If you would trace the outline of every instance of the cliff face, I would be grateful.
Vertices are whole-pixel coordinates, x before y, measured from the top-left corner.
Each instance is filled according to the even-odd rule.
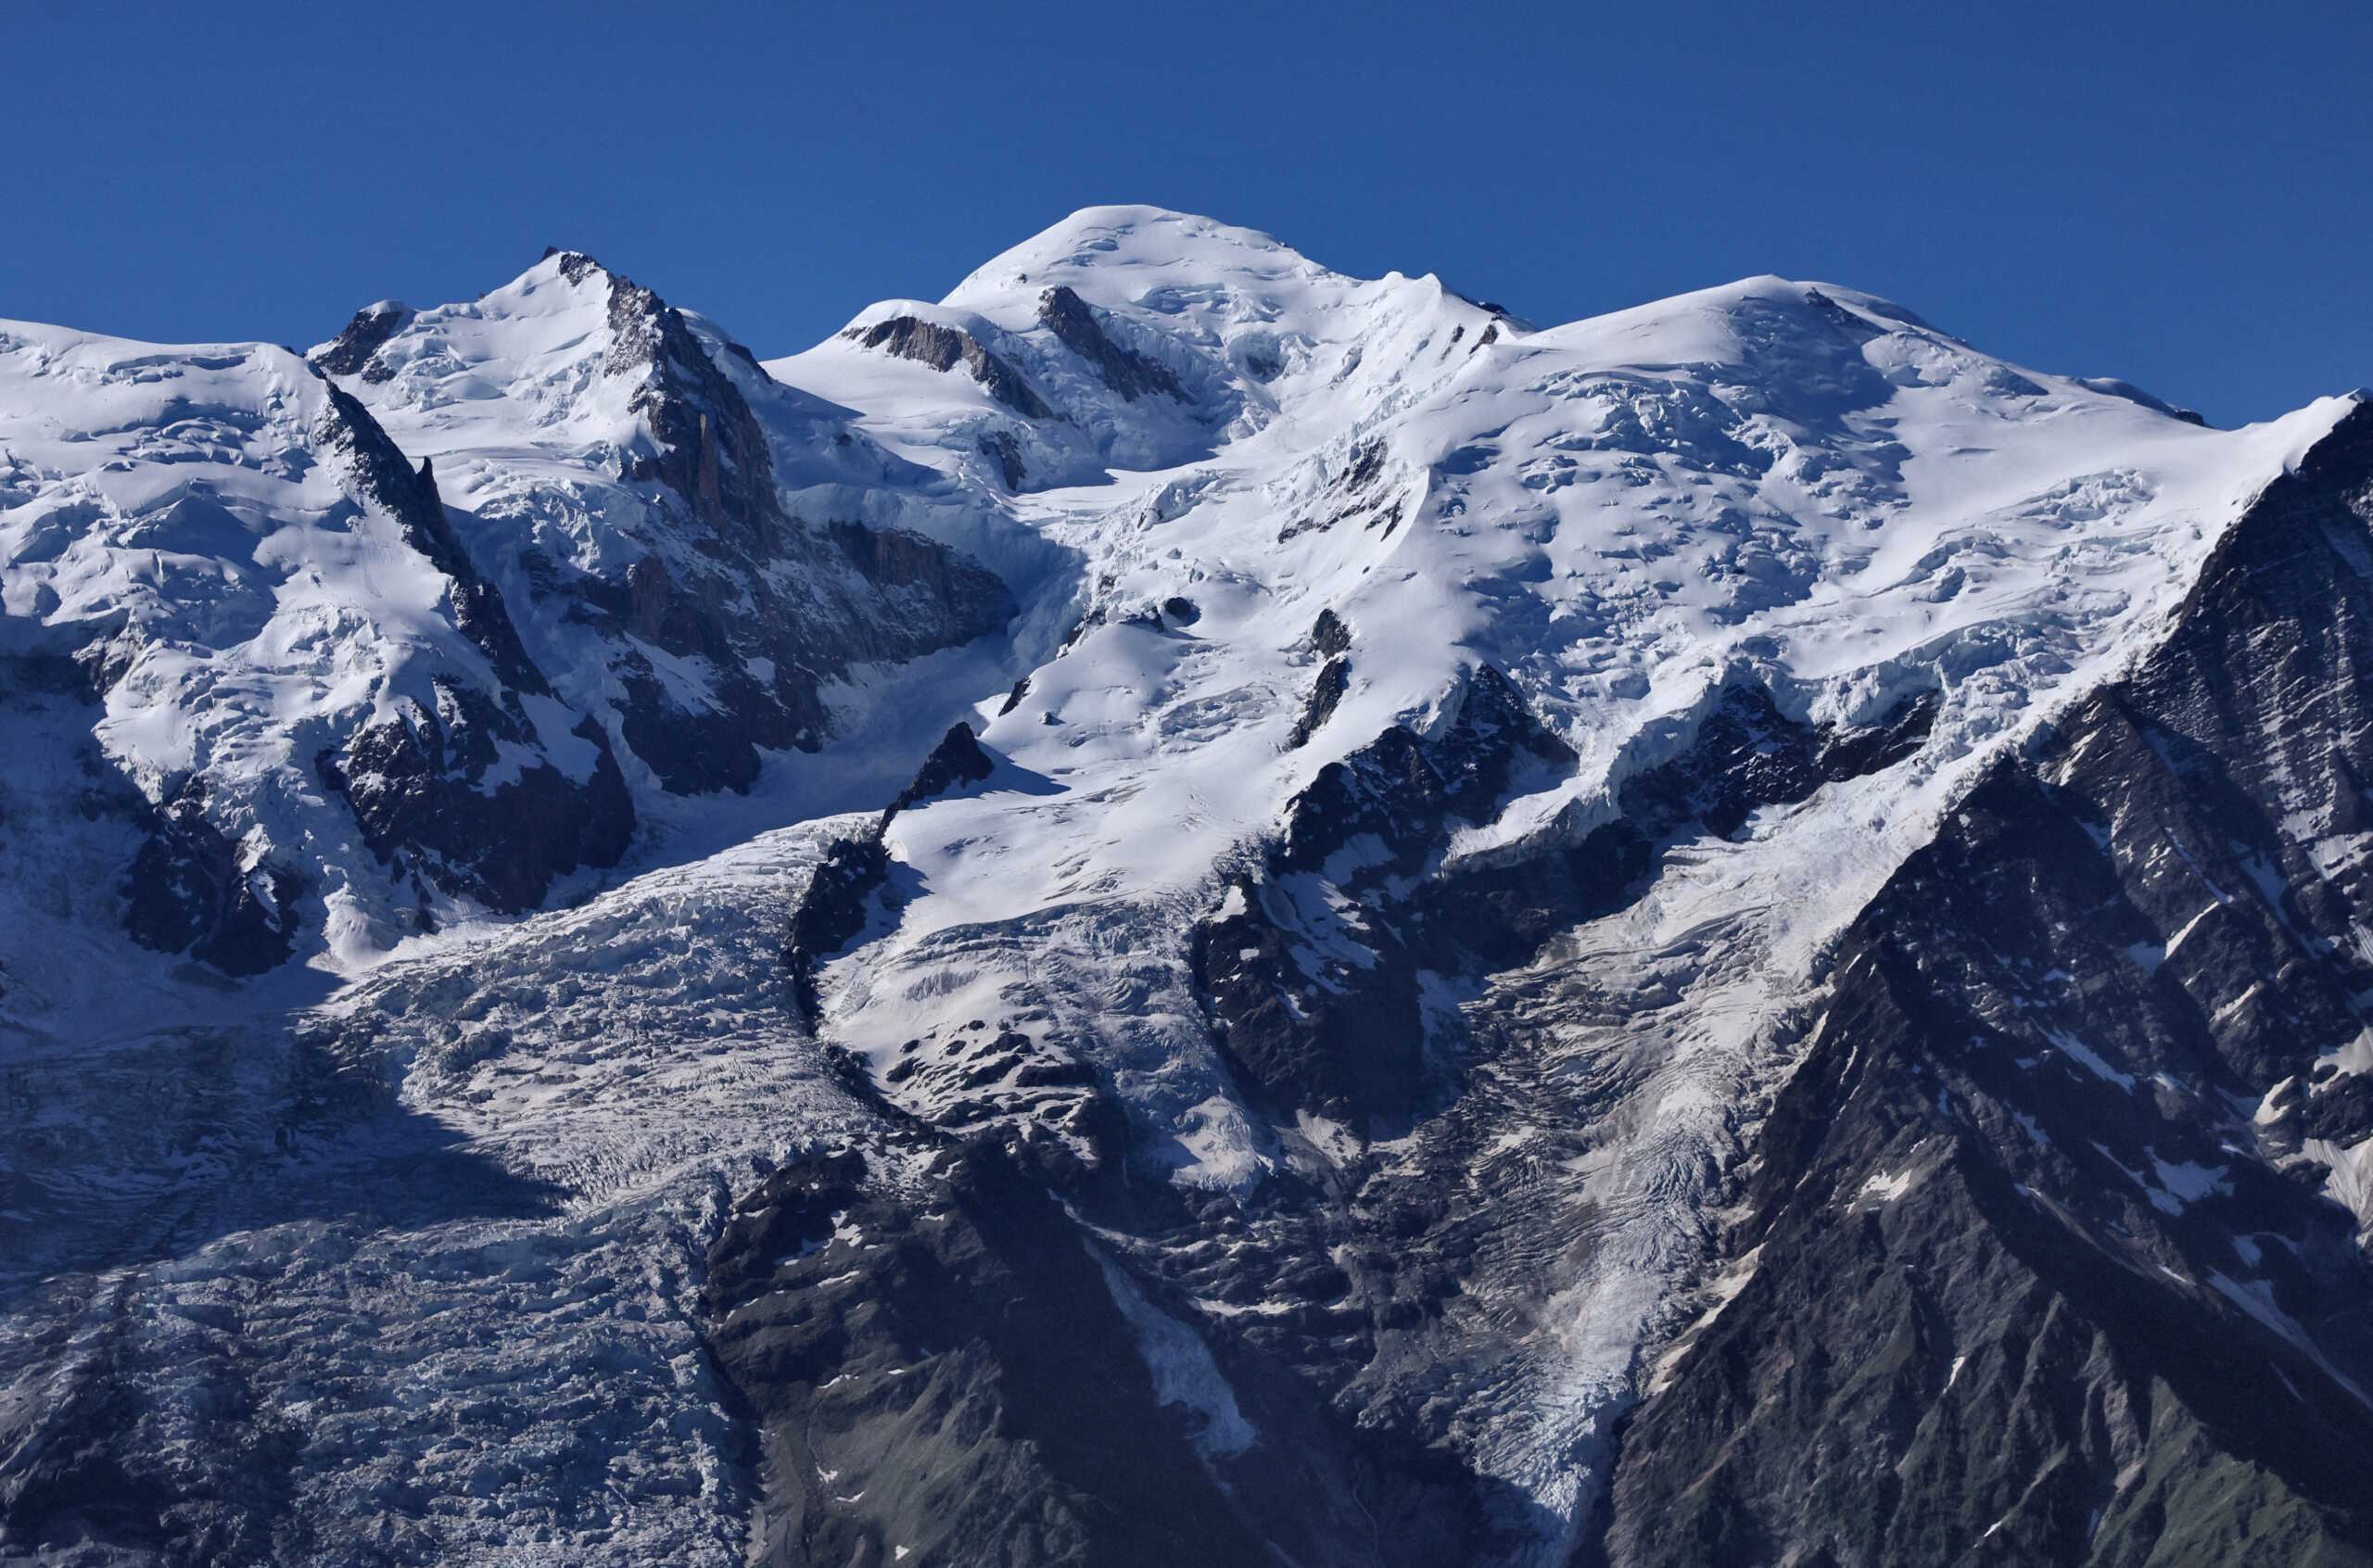
[[[2023,754],[1997,765],[1848,929],[1807,1057],[1767,1122],[1707,1321],[1675,1349],[1625,1435],[1605,1555],[1618,1563],[1739,1561],[2297,1563],[2364,1561],[2373,1530],[2354,1458],[2373,1435],[2373,1283],[2359,1243],[2373,1217],[2351,1151],[2373,1132],[2363,1056],[2364,791],[2373,748],[2364,694],[2373,664],[2373,410],[2360,409],[2259,499],[2209,561],[2164,640],[2129,677],[2094,692]]]

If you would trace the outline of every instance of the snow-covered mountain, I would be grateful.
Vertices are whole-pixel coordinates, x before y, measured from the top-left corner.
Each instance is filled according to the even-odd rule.
[[[307,361],[260,345],[159,348],[39,327],[0,327],[0,448],[7,452],[6,657],[27,719],[55,732],[48,745],[21,748],[9,889],[32,930],[44,915],[107,926],[112,900],[142,943],[239,976],[313,955],[349,969],[446,920],[525,912],[628,855],[681,837],[701,796],[757,788],[773,758],[774,810],[845,803],[893,776],[838,758],[801,790],[796,760],[880,724],[849,709],[875,671],[996,634],[1011,609],[1005,588],[981,566],[899,525],[907,514],[969,504],[848,429],[839,413],[766,378],[743,349],[582,257],[556,255],[476,302],[425,310],[374,305]],[[73,1005],[79,956],[37,980],[22,953],[11,968],[61,1008]]]
[[[38,327],[0,327],[0,625],[15,752],[0,808],[1,1019],[24,1137],[8,1163],[0,1549],[217,1559],[1288,1563],[2360,1560],[2373,1527],[2335,1454],[2373,1436],[2364,1114],[2360,672],[2373,654],[2373,416],[2351,398],[2221,432],[2121,382],[2013,367],[1857,290],[1761,277],[1544,331],[1424,278],[1339,276],[1263,234],[1152,208],[1088,209],[982,267],[939,303],[884,302],[808,352],[762,364],[713,324],[570,252],[465,305],[369,307],[307,360],[263,348],[154,349]]]
[[[646,787],[679,796],[754,787],[766,752],[818,752],[834,733],[833,691],[862,666],[904,661],[997,631],[1009,610],[1003,587],[979,568],[896,525],[943,501],[926,474],[899,462],[850,428],[842,411],[767,378],[746,349],[583,256],[555,252],[511,284],[468,303],[416,312],[386,303],[361,311],[341,336],[313,351],[318,365],[373,411],[404,449],[439,463],[471,551],[525,613],[539,655],[575,701],[612,721]]]
[[[70,977],[25,974],[24,938],[59,917],[105,924],[121,882],[122,922],[143,944],[247,975],[286,960],[310,932],[341,944],[435,892],[514,912],[538,904],[555,879],[580,866],[614,865],[627,847],[632,810],[606,735],[556,695],[453,527],[428,469],[398,449],[366,411],[289,352],[249,345],[166,349],[12,322],[0,331],[0,447],[6,454],[5,655],[12,723],[6,897],[19,938],[11,979],[79,1005]]]

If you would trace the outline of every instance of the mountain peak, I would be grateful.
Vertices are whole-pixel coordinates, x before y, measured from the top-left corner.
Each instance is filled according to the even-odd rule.
[[[624,281],[587,253],[548,246],[536,267],[521,276],[523,280],[548,267],[555,274],[571,283],[579,283],[589,276],[596,274],[616,281]]]
[[[1265,233],[1153,206],[1112,205],[1083,208],[990,259],[962,281],[945,299],[949,306],[989,302],[1065,283],[1098,303],[1117,302],[1169,285],[1186,286],[1318,278],[1331,274]]]

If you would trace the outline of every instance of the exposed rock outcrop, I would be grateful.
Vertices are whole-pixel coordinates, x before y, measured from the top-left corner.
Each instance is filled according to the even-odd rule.
[[[579,866],[603,867],[615,865],[628,847],[634,818],[631,800],[605,734],[590,719],[580,720],[569,737],[587,757],[582,777],[572,777],[551,760],[503,769],[503,752],[546,750],[525,721],[465,685],[442,680],[434,710],[411,702],[355,732],[341,749],[324,752],[317,762],[324,780],[349,804],[371,849],[386,863],[410,868],[447,892],[464,895],[507,914],[539,904],[555,878]]]
[[[1040,300],[1039,320],[1067,348],[1088,363],[1104,384],[1128,402],[1158,394],[1184,402],[1186,394],[1174,373],[1158,360],[1116,342],[1099,319],[1095,310],[1066,285],[1047,289]]]
[[[849,334],[868,348],[877,348],[945,373],[960,365],[999,403],[1029,420],[1051,419],[1057,416],[1022,375],[967,332],[907,316],[890,317],[865,329],[852,329]]]

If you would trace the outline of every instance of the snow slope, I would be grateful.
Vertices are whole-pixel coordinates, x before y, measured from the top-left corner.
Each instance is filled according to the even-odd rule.
[[[983,703],[983,740],[1024,782],[901,816],[891,841],[930,891],[864,958],[874,981],[836,1023],[854,1037],[888,1046],[917,1032],[907,1008],[879,1005],[884,956],[911,950],[921,966],[976,928],[1145,904],[1171,911],[1215,900],[1213,867],[1267,830],[1318,770],[1398,721],[1438,729],[1474,664],[1502,668],[1582,761],[1459,845],[1466,854],[1546,832],[1576,837],[1604,816],[1612,787],[1681,745],[1714,691],[1741,673],[1769,684],[1795,716],[1866,725],[1908,693],[1937,689],[1945,701],[1920,769],[1932,807],[1976,754],[2108,671],[2176,595],[2238,507],[2339,416],[2338,398],[2247,432],[2212,432],[2128,399],[1992,360],[1880,299],[1765,277],[1537,333],[1423,280],[1335,276],[1263,235],[1150,209],[1090,209],[975,272],[942,306],[989,324],[1072,427],[1114,430],[1177,462],[1012,497],[1014,520],[1080,560],[1024,603],[1030,690],[1009,713]],[[843,336],[769,369],[847,407],[887,446],[959,474],[978,471],[960,411],[979,403],[968,376],[897,362]],[[1070,287],[1141,352],[1174,369],[1187,396],[1120,399],[1034,320],[1045,290]],[[1322,611],[1352,629],[1350,688],[1309,746],[1285,746],[1318,664],[1310,633]],[[1190,1007],[1147,1048],[1148,1073],[1182,1078],[1161,1111],[1187,1136],[1217,1080],[1198,1073]],[[1254,1152],[1239,1141],[1210,1159],[1214,1180],[1245,1177]],[[1912,811],[1882,863],[1922,833]],[[1856,906],[1849,889],[1821,905],[1834,921]],[[1194,618],[1146,619],[1177,597]]]
[[[1486,1133],[1502,1194],[1530,1218],[1484,1226],[1472,1322],[1419,1335],[1451,1443],[1539,1509],[1514,1560],[1562,1562],[1597,1486],[1608,1433],[1709,1233],[1706,1213],[1818,1000],[1823,951],[1988,758],[2145,647],[2230,520],[2350,406],[2331,398],[2266,426],[2215,432],[2130,397],[1995,360],[1885,301],[1845,288],[1764,277],[1538,332],[1419,278],[1343,279],[1258,234],[1150,209],[1091,209],[996,259],[931,310],[889,304],[773,373],[843,405],[890,449],[996,491],[982,436],[1005,431],[1034,476],[1003,502],[1017,524],[1078,557],[1078,571],[1022,590],[1026,693],[979,710],[996,776],[897,817],[887,832],[901,901],[825,978],[824,1031],[864,1053],[891,1099],[941,1122],[1043,1114],[1045,1062],[1084,1063],[1131,1114],[1134,1158],[1180,1182],[1250,1196],[1288,1168],[1336,1181],[1463,1182]],[[1933,692],[1935,718],[1914,757],[1669,859],[1647,895],[1504,977],[1427,976],[1429,1050],[1456,1060],[1480,1034],[1533,1041],[1529,1063],[1468,1072],[1460,1111],[1387,1147],[1261,1109],[1215,1044],[1191,976],[1192,932],[1320,772],[1392,727],[1444,734],[1476,666],[1497,667],[1579,760],[1458,831],[1428,872],[1541,854],[1612,820],[1624,782],[1686,750],[1727,687],[1766,689],[1789,719],[1851,731]],[[1289,918],[1311,999],[1378,962],[1361,933],[1393,916],[1330,873]],[[996,406],[971,375],[887,355],[857,329],[904,315],[960,326],[1030,380],[1051,417]],[[1124,397],[1047,322],[1050,290],[1085,301],[1108,339],[1171,372],[1177,392]],[[964,1070],[956,1021],[987,1015],[1031,1039],[1000,1082]],[[1290,743],[1322,668],[1321,613],[1349,627],[1348,682],[1307,745]],[[1362,1377],[1367,1398],[1415,1397],[1382,1355]]]

